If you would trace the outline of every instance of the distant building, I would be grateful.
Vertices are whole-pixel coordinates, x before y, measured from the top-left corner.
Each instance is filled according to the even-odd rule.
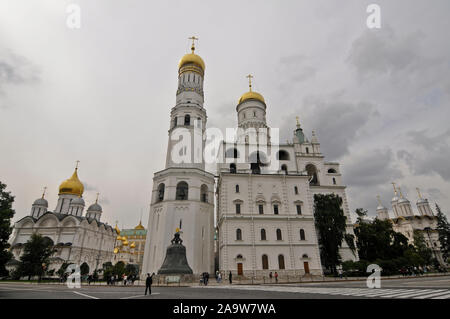
[[[392,223],[394,231],[401,233],[406,237],[407,237],[410,244],[414,244],[414,231],[420,231],[423,235],[427,246],[433,251],[433,255],[441,264],[445,264],[440,251],[440,245],[438,231],[436,230],[437,226],[437,217],[434,215],[427,198],[423,198],[418,188],[417,187],[418,199],[416,203],[417,211],[417,215],[413,210],[411,203],[403,194],[400,187],[396,187],[394,182],[393,184],[394,190],[394,196],[391,201],[391,215],[395,216],[391,218],[388,208],[383,206],[379,197],[378,198],[379,205],[376,210],[378,219],[383,220],[390,220]]]
[[[63,263],[87,264],[91,274],[96,269],[102,268],[102,264],[112,260],[115,240],[117,235],[116,230],[109,225],[101,222],[102,208],[98,203],[98,194],[96,202],[88,207],[86,214],[82,214],[86,203],[83,198],[84,187],[78,177],[78,168],[76,168],[71,178],[64,181],[59,188],[59,197],[56,207],[53,212],[48,210],[48,203],[45,198],[45,191],[41,198],[37,199],[33,204],[29,215],[21,219],[15,223],[12,236],[10,240],[11,248],[15,261],[19,260],[23,252],[23,247],[33,233],[37,233],[52,240],[57,251],[51,258],[51,264],[47,266],[48,270],[58,270]]]
[[[124,262],[126,264],[134,264],[139,266],[139,271],[142,270],[143,259],[144,255],[145,244],[147,235],[147,230],[145,229],[140,221],[136,227],[132,229],[124,229],[120,230],[116,228],[119,234],[117,237],[115,242],[114,255],[112,262],[114,264],[120,261]]]

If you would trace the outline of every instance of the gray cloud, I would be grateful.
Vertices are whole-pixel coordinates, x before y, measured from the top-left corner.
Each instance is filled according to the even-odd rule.
[[[414,174],[423,175],[436,174],[448,181],[450,178],[450,167],[449,163],[450,153],[450,130],[447,130],[443,133],[433,136],[429,136],[426,130],[420,131],[411,131],[407,134],[410,140],[416,147],[409,150],[402,149],[397,152],[398,158],[404,161],[412,172]]]
[[[321,145],[322,152],[326,155],[328,159],[335,160],[349,153],[349,148],[358,134],[359,130],[364,127],[371,117],[376,116],[376,109],[373,104],[366,102],[355,102],[339,101],[332,98],[327,98],[314,96],[305,99],[301,109],[285,119],[285,124],[281,127],[288,127],[292,126],[292,118],[296,118],[294,114],[300,114],[302,119],[306,119],[302,125],[307,136],[310,136],[311,130],[315,129]],[[292,137],[283,135],[281,141]],[[284,131],[280,134],[286,134]]]
[[[10,50],[0,47],[0,93],[4,86],[8,84],[14,84],[16,85],[26,83],[31,83],[35,82],[39,80],[39,72],[35,65],[34,65],[24,57],[15,54]]]
[[[416,68],[421,61],[419,41],[423,35],[418,32],[402,37],[397,36],[391,27],[386,26],[375,32],[372,30],[367,30],[360,35],[353,43],[346,61],[355,68],[359,76],[365,77],[374,75],[389,74],[400,71]]]
[[[368,187],[380,185],[388,185],[394,180],[403,177],[401,170],[395,165],[396,162],[394,154],[391,149],[382,150],[376,149],[370,152],[365,152],[358,154],[354,154],[350,160],[345,164],[345,179],[346,183],[355,186],[361,186]]]

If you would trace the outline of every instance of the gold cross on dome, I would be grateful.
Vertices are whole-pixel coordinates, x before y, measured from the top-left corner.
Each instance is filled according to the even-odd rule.
[[[198,41],[199,38],[195,37],[196,36],[192,36],[188,38],[188,39],[192,40],[192,44],[191,49],[193,54],[195,50],[195,43],[196,39]]]
[[[394,189],[394,193],[397,195],[396,183],[394,182],[390,183],[392,184]]]
[[[43,189],[42,199],[43,198],[44,198],[47,188],[46,185]]]
[[[249,80],[249,90],[251,93],[252,89],[252,81],[251,83],[253,76],[250,74],[246,76]]]
[[[422,196],[420,192],[420,189],[417,187],[416,189],[420,200],[421,198],[422,200]]]
[[[98,201],[98,199],[100,194],[98,191],[96,194],[96,202],[95,203],[99,202]]]
[[[76,162],[76,168],[77,170],[80,162],[78,159]]]

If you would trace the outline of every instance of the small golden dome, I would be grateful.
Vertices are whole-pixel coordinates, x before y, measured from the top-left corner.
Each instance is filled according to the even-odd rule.
[[[140,220],[139,225],[138,225],[133,229],[138,230],[144,230],[145,229]]]
[[[129,246],[127,245],[129,244],[127,240],[125,239],[126,240],[121,243],[125,246]]]
[[[84,187],[83,185],[79,179],[77,173],[77,168],[76,168],[72,176],[68,179],[61,183],[61,184],[59,188],[59,195],[64,194],[76,195],[81,197],[84,191]]]
[[[117,225],[117,223],[115,227],[116,228],[114,228],[118,235],[119,233],[120,235],[120,230]]]
[[[245,100],[254,99],[258,100],[264,103],[265,105],[265,101],[262,95],[258,93],[253,91],[250,91],[245,93],[240,97],[239,102],[239,104],[245,101]]]
[[[117,249],[119,248],[115,248],[114,250],[114,254],[117,254],[119,250]]]
[[[135,242],[133,242],[130,244],[130,248],[135,248],[136,244],[135,246]]]
[[[122,240],[122,238],[119,234],[119,237],[118,235],[116,239],[118,240]]]
[[[185,55],[180,59],[178,66],[179,69],[186,64],[191,63],[192,63],[196,64],[201,67],[204,72],[205,70],[205,64],[202,58],[194,53],[190,53]]]

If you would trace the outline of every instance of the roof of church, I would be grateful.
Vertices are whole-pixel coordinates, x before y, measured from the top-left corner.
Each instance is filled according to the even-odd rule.
[[[112,231],[116,230],[110,225],[100,222],[93,218],[88,218],[84,216],[78,216],[65,214],[48,211],[42,215],[38,218],[35,218],[29,215],[22,218],[18,221],[16,222],[19,222],[26,218],[32,218],[34,222],[36,222],[40,219],[49,214],[53,215],[53,216],[57,217],[58,220],[61,221],[67,217],[71,216],[79,220],[80,221],[87,220],[90,225],[93,221],[96,221],[99,226],[104,225],[106,229],[108,229]]]

